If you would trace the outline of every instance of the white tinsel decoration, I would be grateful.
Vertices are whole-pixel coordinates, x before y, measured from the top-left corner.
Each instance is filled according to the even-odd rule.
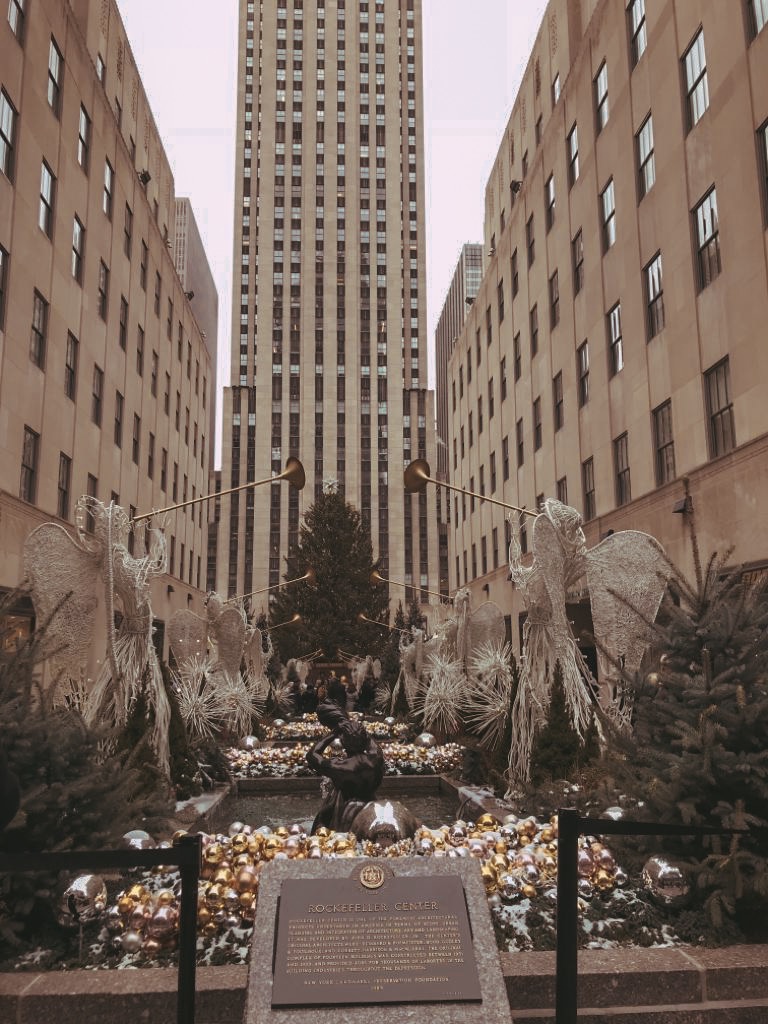
[[[213,684],[211,675],[213,666],[212,658],[205,656],[190,658],[175,678],[176,694],[180,712],[185,722],[190,737],[207,740],[213,738],[226,716],[226,706],[221,689]]]
[[[482,746],[491,749],[498,747],[502,741],[509,721],[513,679],[510,663],[512,648],[508,643],[500,644],[488,642],[480,645],[470,660],[470,683],[463,695],[463,714],[468,727],[479,736]]]
[[[422,715],[424,729],[435,730],[445,734],[454,734],[462,727],[459,712],[461,702],[462,692],[466,687],[466,679],[463,672],[461,662],[436,654],[429,659],[429,670],[430,682],[428,687],[417,692],[414,699],[414,709]]]

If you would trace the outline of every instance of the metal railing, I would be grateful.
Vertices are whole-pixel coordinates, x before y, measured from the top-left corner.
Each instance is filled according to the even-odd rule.
[[[168,848],[147,850],[78,851],[33,853],[0,853],[0,872],[13,873],[91,869],[127,869],[139,867],[178,866],[181,882],[178,953],[177,1024],[195,1024],[195,992],[197,925],[197,892],[201,861],[201,837],[197,835],[186,835],[180,838],[178,844]]]
[[[578,1012],[578,840],[580,835],[691,836],[721,835],[726,836],[768,833],[766,829],[735,830],[712,826],[691,826],[586,817],[581,817],[576,809],[558,809],[558,844],[555,1024],[577,1024]]]

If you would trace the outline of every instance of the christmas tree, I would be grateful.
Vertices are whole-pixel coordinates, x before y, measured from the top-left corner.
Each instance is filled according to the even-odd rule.
[[[718,925],[724,914],[733,914],[747,929],[749,916],[768,911],[768,840],[756,830],[768,826],[768,595],[764,584],[749,584],[738,569],[728,570],[729,553],[702,566],[692,521],[690,531],[696,577],[691,583],[675,567],[657,625],[656,666],[635,689],[634,734],[625,746],[627,771],[625,782],[645,804],[649,820],[753,830],[744,837],[664,840],[664,851],[684,857],[698,883],[713,924]]]
[[[329,660],[337,657],[340,649],[346,654],[378,657],[385,639],[382,628],[359,620],[360,613],[373,620],[385,620],[388,602],[385,588],[372,583],[369,576],[375,567],[370,536],[359,512],[334,490],[322,494],[305,515],[296,547],[287,556],[286,581],[300,577],[311,567],[317,580],[314,585],[303,582],[285,586],[273,596],[269,620],[275,624],[289,621],[297,611],[303,618],[297,625],[283,627],[273,636],[283,662],[321,649]]]
[[[555,665],[546,720],[536,735],[531,754],[531,778],[534,783],[539,783],[548,779],[565,779],[569,777],[581,758],[583,747],[579,736],[574,727],[565,697],[560,662]]]

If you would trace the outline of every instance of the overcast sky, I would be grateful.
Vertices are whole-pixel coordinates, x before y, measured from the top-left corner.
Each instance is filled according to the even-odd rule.
[[[546,5],[545,0],[423,0],[427,229],[427,316],[431,382],[433,374],[434,329],[463,242],[482,241],[484,188]],[[229,381],[237,43],[237,0],[117,0],[132,49],[175,176],[176,194],[190,197],[219,293],[219,388]],[[221,401],[218,395],[217,448],[221,448]]]

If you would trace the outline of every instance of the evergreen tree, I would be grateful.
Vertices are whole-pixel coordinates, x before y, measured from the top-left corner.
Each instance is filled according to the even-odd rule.
[[[380,656],[382,668],[381,681],[392,689],[398,677],[400,669],[400,643],[403,636],[401,630],[406,629],[405,617],[402,602],[399,601],[394,617],[393,624],[395,628],[388,631],[388,635],[385,639]]]
[[[690,525],[696,578],[692,583],[675,569],[656,629],[658,665],[635,690],[635,731],[626,753],[629,770],[626,783],[646,805],[649,819],[656,821],[737,828],[768,826],[768,597],[765,587],[747,584],[739,571],[726,571],[728,557],[713,557],[702,569],[694,528]],[[763,915],[768,908],[768,846],[764,832],[733,840],[717,838],[702,841],[710,853],[700,858],[701,840],[664,839],[664,850],[686,856],[706,896],[706,905],[716,926],[724,913],[734,912],[743,920],[758,907]]]
[[[555,666],[546,721],[536,735],[531,754],[531,776],[534,783],[540,783],[547,779],[562,779],[567,778],[576,765],[582,751],[581,741],[573,725],[566,701],[562,678],[562,670],[559,660]]]
[[[296,548],[287,555],[285,580],[300,578],[311,566],[317,579],[314,585],[303,582],[289,585],[275,592],[270,611],[270,621],[275,624],[289,620],[297,611],[303,618],[296,626],[285,626],[274,634],[273,639],[280,652],[282,661],[321,649],[329,660],[336,658],[340,648],[347,654],[378,657],[386,638],[381,628],[358,619],[360,612],[370,619],[383,621],[387,612],[387,596],[384,587],[371,583],[370,574],[375,567],[369,530],[363,524],[359,511],[349,504],[337,493],[323,493],[305,515]]]

